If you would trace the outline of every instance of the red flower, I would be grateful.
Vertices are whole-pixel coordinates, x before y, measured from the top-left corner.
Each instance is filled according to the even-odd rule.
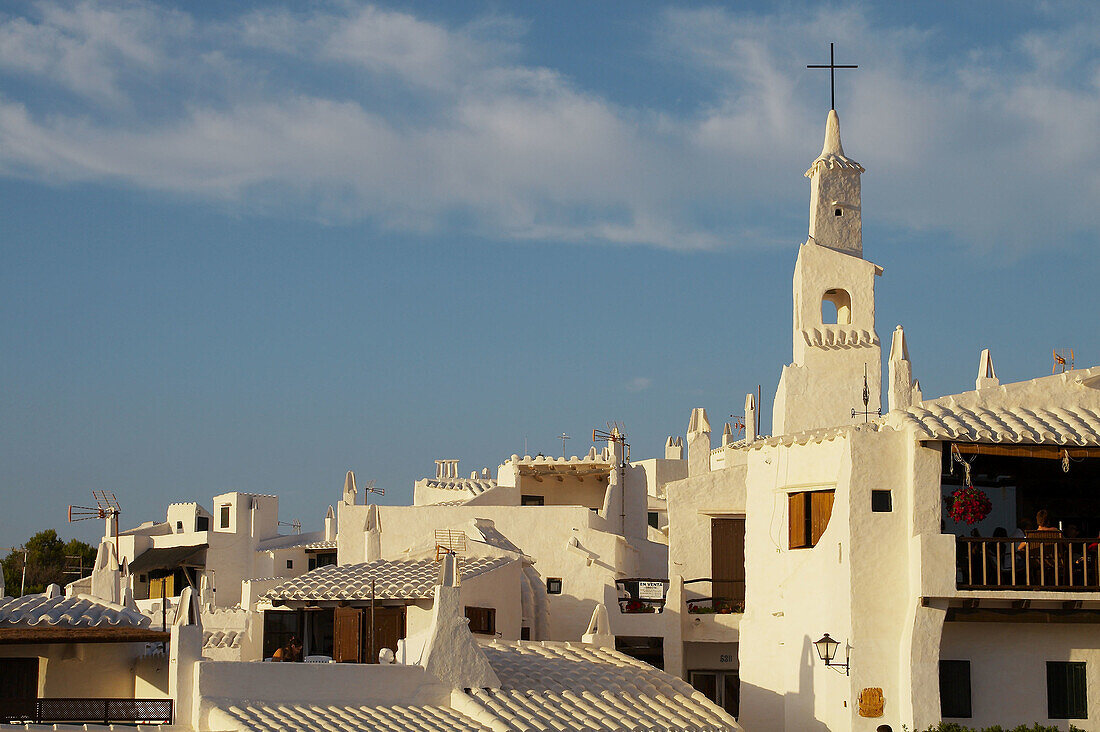
[[[981,489],[971,486],[966,486],[955,491],[952,495],[952,500],[949,514],[954,521],[971,525],[980,521],[987,517],[992,509],[992,505],[986,493]]]

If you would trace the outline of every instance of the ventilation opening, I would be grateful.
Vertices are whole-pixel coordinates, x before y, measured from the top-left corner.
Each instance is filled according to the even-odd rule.
[[[826,291],[822,299],[822,324],[836,324],[851,325],[851,297],[844,289],[835,288]]]
[[[838,217],[842,216],[842,209],[837,207],[834,211],[834,216]]]

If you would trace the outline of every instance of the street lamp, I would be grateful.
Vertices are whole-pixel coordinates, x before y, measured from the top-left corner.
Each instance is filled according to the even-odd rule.
[[[833,660],[840,644],[826,633],[822,638],[814,642],[819,658],[824,661],[825,667],[843,668],[846,676],[849,675],[850,658],[846,647],[846,659],[845,663],[834,663]]]

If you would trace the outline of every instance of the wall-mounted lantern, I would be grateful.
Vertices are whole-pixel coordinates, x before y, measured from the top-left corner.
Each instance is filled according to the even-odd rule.
[[[833,640],[827,632],[823,637],[814,643],[814,645],[820,658],[824,663],[826,667],[843,668],[845,675],[849,675],[850,657],[846,646],[846,661],[842,664],[838,662],[834,664],[833,660],[839,647],[839,641]]]

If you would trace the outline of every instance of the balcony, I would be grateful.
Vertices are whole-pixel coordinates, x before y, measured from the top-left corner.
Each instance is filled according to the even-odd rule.
[[[616,579],[617,599],[620,611],[625,614],[654,613],[662,613],[664,608],[669,584],[669,579],[639,578]]]
[[[685,589],[689,594],[685,599],[688,614],[738,614],[743,613],[745,608],[744,593],[745,586],[743,581],[715,581],[710,578],[700,578],[684,581]],[[696,596],[695,592],[706,591],[708,584],[711,596]]]
[[[15,724],[28,723],[43,724],[58,723],[97,724],[110,725],[118,723],[131,724],[172,724],[173,700],[169,698],[145,699],[110,698],[40,698],[36,699],[0,698],[0,720]]]
[[[982,590],[1100,592],[1100,548],[1096,539],[1071,539],[1034,536],[1030,534],[1025,538],[1004,538],[958,537],[956,541],[957,553],[956,587],[960,590]]]

